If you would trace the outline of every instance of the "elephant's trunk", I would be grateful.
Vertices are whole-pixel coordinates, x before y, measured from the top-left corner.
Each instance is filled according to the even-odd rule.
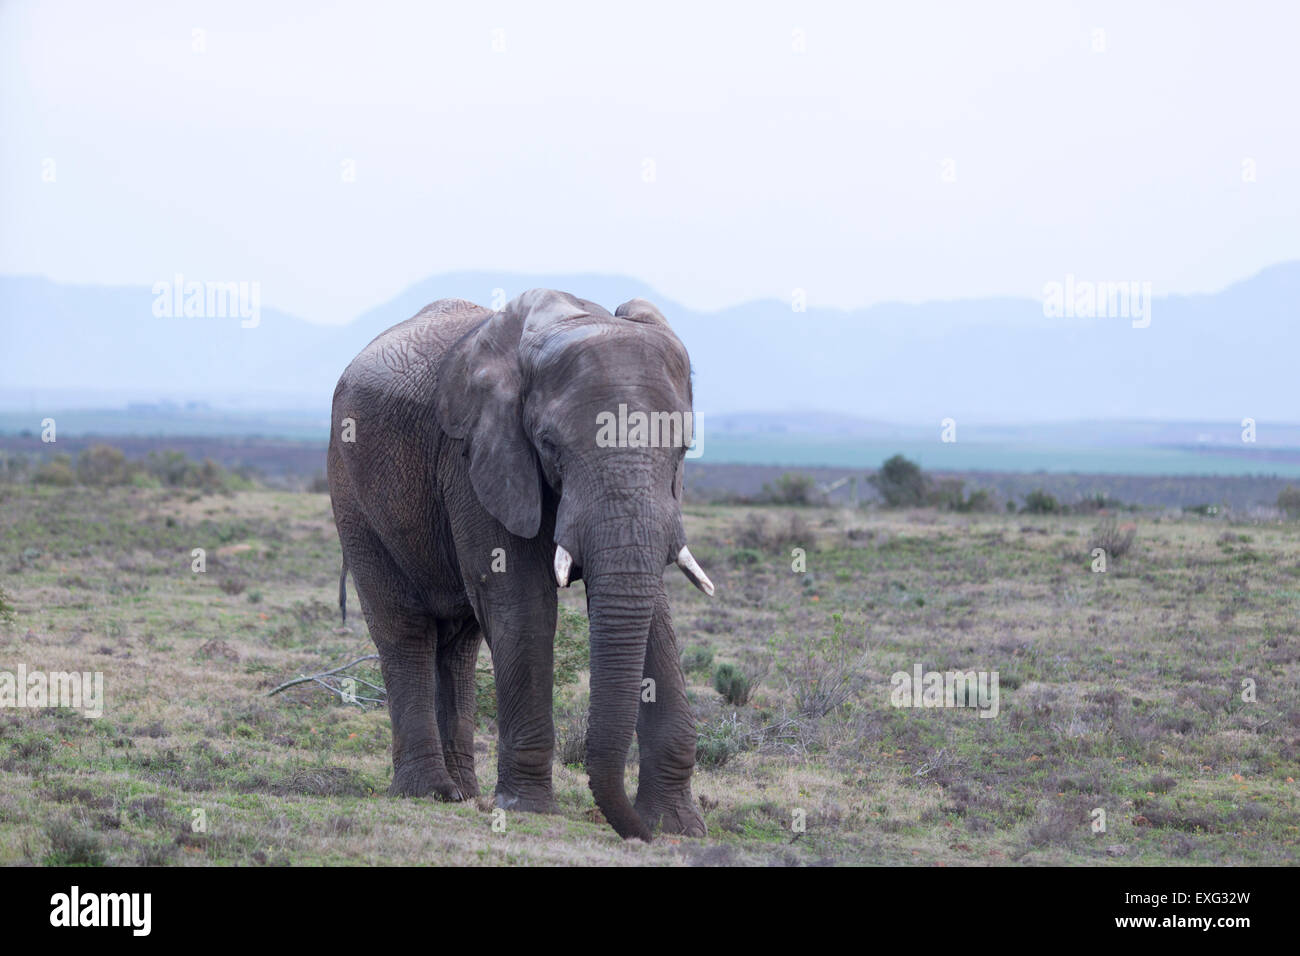
[[[648,636],[653,614],[654,598],[662,581],[662,571],[602,569],[603,561],[590,561],[584,575],[587,587],[591,653],[590,708],[587,747],[587,771],[595,802],[617,833],[624,838],[651,839],[650,831],[633,807],[624,788],[624,770],[637,723]]]

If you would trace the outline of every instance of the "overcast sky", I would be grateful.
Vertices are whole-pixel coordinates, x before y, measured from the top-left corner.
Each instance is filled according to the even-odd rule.
[[[263,303],[320,322],[343,322],[433,273],[469,268],[631,274],[690,306],[709,308],[806,289],[809,304],[841,306],[1000,294],[1034,296],[1061,277],[1151,280],[1157,293],[1211,291],[1279,260],[1300,258],[1299,3],[665,3],[565,5],[461,3],[33,3],[5,1],[0,11],[0,272],[79,282],[150,284],[179,272],[192,279],[260,281]]]

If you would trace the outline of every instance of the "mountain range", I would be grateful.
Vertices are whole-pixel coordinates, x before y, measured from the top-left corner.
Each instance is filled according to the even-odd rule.
[[[201,401],[232,408],[325,410],[340,371],[371,338],[440,297],[462,297],[487,305],[537,286],[564,289],[610,308],[639,295],[659,305],[693,357],[697,411],[731,431],[804,430],[832,434],[895,428],[873,423],[894,422],[935,430],[944,418],[973,423],[1130,420],[1206,422],[1230,435],[1249,417],[1260,423],[1300,422],[1297,358],[1300,352],[1300,261],[1277,264],[1214,294],[1155,296],[1147,328],[1135,328],[1128,318],[1052,318],[1035,298],[990,298],[910,304],[888,303],[850,311],[762,299],[714,312],[691,311],[632,277],[463,272],[433,276],[341,327],[316,324],[266,306],[256,328],[243,328],[238,318],[157,317],[150,287],[73,285],[36,277],[0,277],[0,402],[11,408],[53,404],[67,408],[139,401]]]

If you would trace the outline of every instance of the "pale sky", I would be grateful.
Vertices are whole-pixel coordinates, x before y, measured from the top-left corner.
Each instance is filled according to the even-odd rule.
[[[1300,258],[1299,3],[665,3],[642,4],[388,3],[30,3],[5,0],[0,14],[0,271],[76,282],[145,285],[168,277],[261,282],[263,304],[318,322],[344,322],[431,274],[463,269],[631,274],[693,308],[713,308],[805,288],[810,305],[856,307],[882,301],[1041,294],[1044,283],[1072,273],[1083,278],[1152,281],[1156,294],[1214,290],[1281,260]]]

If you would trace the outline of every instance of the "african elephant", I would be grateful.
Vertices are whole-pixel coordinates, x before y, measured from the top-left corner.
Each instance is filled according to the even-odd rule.
[[[627,301],[612,315],[600,306],[553,290],[530,290],[495,312],[460,299],[441,300],[375,338],[348,366],[335,389],[327,477],[344,559],[339,602],[346,616],[344,580],[351,571],[381,663],[392,718],[393,794],[459,800],[479,794],[474,765],[475,663],[481,637],[488,641],[497,685],[499,740],[496,806],[553,813],[553,646],[557,620],[557,587],[584,580],[590,628],[590,704],[586,767],[595,802],[621,837],[650,839],[653,830],[703,836],[705,824],[690,790],[696,739],[663,581],[665,567],[675,562],[700,589],[711,596],[714,587],[686,547],[680,504],[692,409],[689,355],[660,312],[646,300]],[[668,440],[608,427],[612,416],[645,412],[663,424],[684,419],[686,434]],[[634,805],[624,789],[624,770],[635,729],[640,747],[639,787]]]

